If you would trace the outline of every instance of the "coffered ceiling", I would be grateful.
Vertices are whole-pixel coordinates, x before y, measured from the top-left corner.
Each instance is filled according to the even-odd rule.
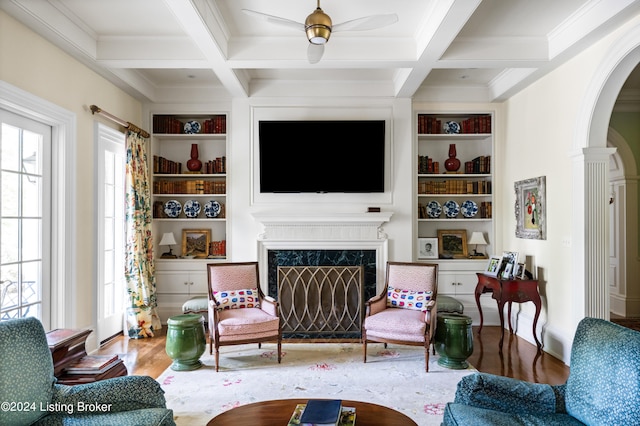
[[[248,9],[302,23],[316,7],[315,0],[0,0],[0,8],[142,101],[159,102],[196,102],[218,97],[342,96],[415,98],[430,101],[499,101],[507,98],[577,53],[638,12],[640,0],[322,0],[320,5],[336,24],[371,15],[397,13],[398,22],[375,30],[334,32],[326,46],[323,58],[315,65],[307,61],[307,42],[304,31],[271,23],[243,12]]]

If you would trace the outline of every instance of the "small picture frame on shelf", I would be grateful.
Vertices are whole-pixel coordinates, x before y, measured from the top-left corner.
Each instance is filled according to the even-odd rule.
[[[192,256],[196,258],[207,258],[209,251],[209,247],[211,239],[211,229],[183,229],[182,234],[182,256]]]
[[[438,259],[438,238],[418,238],[418,259]]]
[[[487,264],[484,274],[489,276],[496,277],[497,277],[498,274],[500,269],[502,258],[503,257],[497,256],[491,256]]]
[[[438,230],[438,243],[439,257],[446,259],[463,259],[468,257],[467,239],[466,230]]]

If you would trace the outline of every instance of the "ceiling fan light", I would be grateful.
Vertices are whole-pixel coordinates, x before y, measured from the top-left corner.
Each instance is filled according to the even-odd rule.
[[[332,22],[329,16],[324,13],[321,8],[318,7],[315,11],[306,18],[305,23],[305,29],[309,42],[313,44],[324,44],[328,41],[331,34]]]

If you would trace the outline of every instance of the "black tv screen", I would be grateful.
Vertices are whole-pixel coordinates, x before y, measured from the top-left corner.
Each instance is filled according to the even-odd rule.
[[[385,120],[370,120],[320,121],[259,121],[259,151],[260,193],[384,193],[385,169]]]

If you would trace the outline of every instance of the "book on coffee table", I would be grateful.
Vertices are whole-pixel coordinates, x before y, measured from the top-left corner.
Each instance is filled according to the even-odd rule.
[[[341,409],[341,413],[338,422],[333,425],[340,426],[355,426],[356,415],[356,411],[355,407],[344,407],[344,405]],[[307,404],[297,404],[287,426],[302,426],[305,424],[300,421],[303,412]]]
[[[342,401],[338,399],[312,399],[308,401],[299,421],[302,426],[335,426],[338,424],[341,412]]]

